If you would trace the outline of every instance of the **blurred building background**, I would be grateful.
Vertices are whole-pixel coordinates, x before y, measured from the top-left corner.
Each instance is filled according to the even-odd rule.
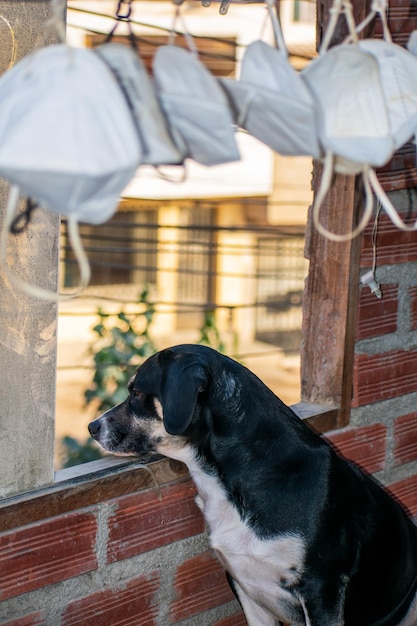
[[[183,342],[197,342],[209,317],[228,354],[239,359],[262,378],[288,404],[299,401],[299,349],[301,338],[301,300],[307,265],[303,252],[306,217],[311,200],[311,160],[307,158],[287,158],[276,154],[248,134],[238,132],[237,139],[242,157],[240,162],[208,168],[190,161],[185,182],[168,182],[152,167],[142,166],[124,192],[118,211],[108,223],[100,226],[81,225],[81,234],[92,268],[91,284],[83,296],[60,305],[58,347],[57,413],[56,435],[59,441],[65,434],[84,438],[93,409],[84,407],[84,392],[93,377],[92,357],[88,349],[94,337],[91,329],[97,322],[97,307],[110,314],[125,310],[138,315],[144,308],[136,302],[145,285],[156,309],[149,332],[158,348]],[[260,37],[272,43],[272,35],[263,3],[230,4],[226,15],[220,15],[218,2],[206,7],[196,0],[188,0],[181,9],[186,26],[195,39],[201,59],[215,76],[238,77],[240,61],[247,45]],[[72,0],[68,4],[67,29],[69,45],[98,46],[114,26],[115,1]],[[133,3],[132,24],[142,58],[151,72],[153,56],[158,46],[166,44],[175,11],[172,2],[152,0]],[[292,64],[299,70],[315,53],[315,3],[310,1],[282,0],[280,6],[282,25]],[[61,287],[66,289],[77,283],[77,270],[67,239],[66,224],[62,222]],[[127,41],[126,25],[121,21],[116,30],[117,41]],[[176,44],[184,45],[183,38],[177,37]]]

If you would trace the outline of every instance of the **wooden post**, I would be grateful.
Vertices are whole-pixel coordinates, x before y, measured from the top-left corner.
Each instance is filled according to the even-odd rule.
[[[53,470],[57,305],[36,299],[16,289],[0,272],[0,361],[1,365],[0,388],[0,497],[34,489],[53,482],[54,475]],[[26,281],[54,290],[57,286],[59,238],[59,216],[36,209],[29,230],[19,235],[10,237],[8,249],[8,261],[10,268]],[[15,41],[18,61],[42,41],[45,23],[49,16],[49,0],[11,0],[0,2],[1,27],[0,48],[0,72],[4,71],[10,63],[12,39],[6,21],[10,23]],[[8,186],[5,181],[0,180],[0,228],[7,200]]]
[[[328,240],[315,230],[310,212],[307,228],[306,257],[311,261],[303,299],[303,340],[301,350],[301,385],[302,401],[338,407],[337,427],[346,424],[349,419],[355,332],[359,275],[360,236],[351,241],[341,243]],[[339,233],[349,232],[357,224],[363,203],[361,180],[351,176],[336,175],[321,209],[321,222],[327,229]],[[317,7],[317,36],[319,45],[325,31],[333,0],[319,0]],[[367,14],[368,1],[352,0],[356,23],[360,22]],[[347,33],[345,19],[340,17],[331,45],[342,41]],[[314,168],[313,189],[317,191],[323,168],[317,162]]]

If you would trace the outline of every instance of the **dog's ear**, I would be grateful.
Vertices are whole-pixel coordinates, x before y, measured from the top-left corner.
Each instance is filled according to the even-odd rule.
[[[199,358],[191,354],[175,354],[169,350],[161,352],[160,363],[163,370],[161,384],[161,399],[163,410],[163,419],[165,428],[168,433],[174,435],[181,435],[191,423],[196,407],[198,399],[198,395],[206,389],[207,381],[207,375],[206,370]]]

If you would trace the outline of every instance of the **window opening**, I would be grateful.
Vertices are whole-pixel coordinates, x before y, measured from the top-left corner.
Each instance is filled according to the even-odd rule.
[[[284,346],[273,334],[273,325],[278,319],[270,304],[283,288],[282,299],[292,290],[291,314],[298,310],[293,316],[293,329],[301,323],[301,302],[298,298],[299,287],[266,286],[280,265],[279,241],[293,240],[294,231],[288,237],[288,224],[304,224],[310,197],[310,166],[305,180],[291,159],[277,159],[268,148],[258,153],[259,146],[249,146],[245,155],[253,165],[244,162],[238,183],[231,168],[207,178],[204,194],[182,195],[180,185],[172,189],[173,196],[147,195],[152,199],[147,207],[145,198],[141,198],[141,184],[137,185],[137,196],[122,202],[116,219],[109,226],[105,241],[100,238],[101,227],[83,231],[86,246],[96,255],[98,242],[105,247],[104,257],[92,259],[93,280],[79,313],[81,318],[88,301],[90,326],[95,322],[91,314],[98,304],[114,309],[125,302],[128,308],[145,280],[150,286],[157,310],[150,331],[161,346],[199,339],[200,330],[205,323],[214,324],[229,355],[240,359],[290,404],[300,400],[299,361],[290,372],[294,383],[282,382],[279,359],[285,354]],[[253,39],[257,21],[260,35],[265,16],[264,6],[246,5],[234,8],[234,16],[220,17],[218,6],[202,7],[200,2],[188,3],[187,26],[192,34],[201,60],[215,76],[234,77],[242,52]],[[142,59],[149,70],[157,47],[165,44],[172,17],[172,5],[159,3],[154,25],[150,16],[134,11],[131,23]],[[97,13],[97,21],[84,11],[86,4],[78,2],[70,5],[68,15],[68,33],[83,45],[93,47],[103,43],[113,19]],[[308,56],[314,53],[314,21],[307,36],[305,31],[298,42],[307,48],[290,52],[292,60],[297,56],[297,67],[301,67]],[[131,45],[121,27],[112,41]],[[192,187],[205,179],[206,173],[200,170],[190,180]],[[92,374],[91,365],[84,358],[83,380]],[[282,260],[295,252],[289,242]],[[185,46],[185,40],[181,35],[175,38],[175,45]],[[275,265],[266,266],[269,253],[274,257]],[[294,198],[301,207],[295,219]],[[57,414],[66,409],[60,401]],[[241,134],[240,138],[245,145],[249,138]],[[297,233],[303,241],[303,227]],[[286,324],[281,316],[282,334]],[[286,175],[278,180],[278,170]],[[117,268],[108,267],[115,260]],[[116,236],[123,241],[110,241]],[[223,185],[218,192],[218,180]],[[287,5],[292,11],[292,2]]]
[[[294,22],[314,23],[316,18],[316,10],[315,3],[308,0],[294,0],[293,13],[293,18]]]
[[[180,214],[179,218],[181,226],[179,234],[178,267],[178,297],[179,307],[184,309],[183,312],[179,311],[177,327],[181,328],[194,327],[203,323],[204,319],[204,309],[212,303],[215,307],[216,297],[216,235],[213,229],[215,214],[215,209],[211,207],[202,208],[198,204],[193,207],[180,209]],[[196,310],[196,306],[201,310]]]
[[[290,238],[281,237],[273,238],[260,237],[258,243],[257,297],[258,305],[256,311],[256,339],[273,345],[280,346],[285,352],[299,352],[301,337],[301,305],[305,279],[308,269],[308,265],[304,255],[304,237],[302,232]]]
[[[91,259],[94,281],[83,297],[60,305],[60,332],[58,372],[57,423],[58,444],[67,434],[83,442],[87,436],[86,425],[95,415],[93,406],[84,407],[84,392],[93,378],[94,366],[88,350],[94,336],[91,330],[98,321],[97,313],[98,307],[116,318],[122,308],[135,320],[141,308],[137,303],[138,295],[146,283],[156,312],[149,328],[151,339],[158,346],[200,341],[207,318],[230,356],[237,358],[258,374],[288,404],[299,401],[300,391],[298,352],[301,329],[301,296],[306,264],[303,254],[304,236],[302,227],[291,229],[270,224],[252,224],[253,216],[267,215],[260,200],[236,199],[232,205],[219,202],[162,203],[147,210],[132,206],[127,210],[121,210],[109,224],[83,230],[84,243]],[[240,226],[219,225],[218,221],[225,221],[231,212],[240,217]],[[71,276],[73,261],[69,253],[63,260],[64,276]],[[298,358],[289,362],[284,359],[290,353]],[[57,445],[57,464],[61,463]]]
[[[90,286],[137,283],[154,285],[156,280],[155,268],[156,264],[157,226],[157,214],[156,210],[128,211],[122,211],[117,212],[109,221],[99,227],[86,224],[80,224],[80,232],[84,248],[88,255],[91,268]],[[78,284],[78,267],[71,247],[68,240],[67,223],[63,219],[62,224],[62,239],[63,287],[71,287]]]

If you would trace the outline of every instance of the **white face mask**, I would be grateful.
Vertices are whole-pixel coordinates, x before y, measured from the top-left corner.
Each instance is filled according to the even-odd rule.
[[[63,44],[42,49],[25,58],[0,79],[0,175],[19,187],[21,191],[49,209],[67,216],[75,215],[78,220],[95,224],[106,221],[114,212],[121,192],[133,176],[142,159],[141,148],[136,136],[133,120],[120,88],[108,68],[91,50],[70,48]]]
[[[335,241],[343,241],[353,238],[363,230],[372,214],[374,193],[395,225],[402,230],[415,230],[417,225],[408,225],[401,218],[381,186],[373,167],[386,165],[397,149],[411,138],[417,129],[417,62],[408,51],[392,43],[385,15],[386,3],[382,0],[374,4],[370,17],[374,18],[377,11],[382,21],[385,40],[358,40],[350,5],[342,0],[335,0],[328,33],[326,33],[320,56],[309,65],[302,73],[315,98],[319,115],[319,137],[325,153],[323,174],[313,207],[313,217],[315,225],[322,234]],[[359,224],[352,232],[339,235],[328,231],[320,224],[319,213],[322,202],[330,186],[333,172],[350,175],[361,174],[364,182],[365,206],[362,218]],[[347,17],[352,45],[343,44],[326,51],[342,6]],[[358,27],[358,32],[370,21],[367,17]]]
[[[122,93],[112,73],[93,51],[59,45],[44,48],[26,57],[0,78],[0,174],[13,185],[9,206],[9,214],[16,208],[19,191],[52,211],[65,215],[73,225],[72,232],[76,232],[77,220],[97,224],[107,221],[116,209],[123,189],[129,183],[141,161],[142,151],[135,130],[133,119]],[[57,295],[34,288],[38,296],[57,300]],[[89,267],[82,267],[82,283],[86,283]],[[85,256],[78,254],[79,260],[85,263]]]
[[[378,63],[372,55],[354,45],[341,45],[333,48],[313,61],[303,70],[302,75],[314,96],[318,113],[318,125],[320,142],[325,152],[330,152],[341,159],[339,172],[347,174],[360,172],[363,163],[381,167],[390,159],[394,151],[394,143],[391,136],[389,120],[379,73]]]
[[[249,45],[243,57],[240,79],[238,81],[223,79],[222,84],[229,96],[236,112],[236,121],[239,126],[280,154],[289,156],[300,155],[309,155],[317,158],[320,154],[313,98],[300,76],[290,65],[285,55],[279,50],[260,40]]]
[[[417,58],[407,50],[400,46],[385,40],[364,39],[357,43],[360,48],[373,55],[377,62],[383,91],[383,96],[387,111],[390,127],[390,133],[396,150],[412,139],[417,130]],[[370,169],[369,176],[369,181],[378,199],[393,223],[401,230],[412,231],[417,229],[417,224],[407,224],[403,221],[381,186],[374,171]]]
[[[417,58],[403,47],[387,41],[372,39],[365,39],[358,43],[360,48],[373,56],[377,60],[385,105],[387,110],[391,134],[396,150],[412,138],[417,129]]]
[[[289,63],[287,51],[279,22],[273,8],[273,2],[267,0],[267,6],[272,24],[275,40],[275,48],[259,39],[248,46],[243,57],[239,80],[222,79],[222,84],[228,95],[235,110],[236,123],[242,128],[280,154],[290,156],[309,155],[317,158],[321,154],[318,140],[316,118],[313,98],[300,76]]]
[[[169,123],[170,129],[176,143],[186,146],[187,156],[204,165],[210,166],[240,160],[240,155],[236,144],[232,117],[226,96],[218,82],[192,52],[173,45],[167,45],[159,48],[154,57],[153,71],[158,99]]]
[[[156,166],[176,164],[182,164],[183,160],[186,155],[185,147],[177,147],[169,133],[168,125],[161,110],[157,99],[153,82],[136,51],[126,45],[114,43],[108,43],[94,49],[95,53],[110,67],[118,82],[128,103],[137,130],[138,138],[142,148],[142,163]]]

